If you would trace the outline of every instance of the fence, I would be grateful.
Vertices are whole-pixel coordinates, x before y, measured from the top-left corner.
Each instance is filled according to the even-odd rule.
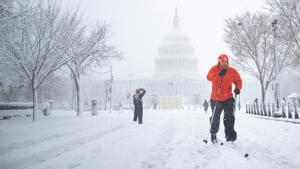
[[[12,117],[28,117],[32,116],[33,108],[33,103],[31,102],[3,102],[5,103],[0,103],[0,119],[8,119]],[[50,109],[52,109],[52,107],[53,101],[49,101],[49,104],[48,102],[42,103],[38,103],[38,110],[40,111],[46,116],[50,114]]]
[[[296,101],[292,101],[294,102],[282,102],[278,111],[275,111],[275,105],[273,102],[272,104],[270,103],[265,104],[259,103],[246,104],[246,113],[249,114],[257,115],[262,116],[277,117],[293,119],[299,119],[299,103]]]

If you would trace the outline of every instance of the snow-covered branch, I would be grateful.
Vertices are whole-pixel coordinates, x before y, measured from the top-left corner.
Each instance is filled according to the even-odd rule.
[[[86,73],[87,71],[92,69],[94,64],[115,58],[120,58],[121,54],[115,47],[108,44],[109,25],[105,24],[98,24],[96,28],[87,35],[87,33],[83,34],[79,41],[77,41],[67,55],[71,55],[71,60],[68,62],[68,66],[71,71],[74,82],[75,83],[77,100],[77,115],[79,116],[81,113],[81,105],[80,96],[81,98],[80,89],[80,80],[81,74]]]
[[[293,40],[293,45],[294,46],[289,49],[293,51],[293,56],[292,58],[288,58],[290,63],[292,63],[290,65],[295,71],[299,72],[299,78],[300,76],[300,72],[298,68],[300,64],[300,16],[300,1],[298,0],[268,0],[267,3],[269,7],[268,9],[280,17],[280,22],[285,23],[281,25],[285,28],[281,30],[281,34],[284,36]]]
[[[268,14],[258,13],[253,14],[246,12],[243,16],[238,16],[226,20],[225,37],[225,41],[232,51],[234,55],[233,59],[237,65],[241,68],[246,72],[252,75],[259,80],[261,84],[262,97],[263,103],[265,98],[265,93],[268,88],[270,84],[274,79],[275,75],[274,68],[274,39],[271,24],[271,18]],[[292,45],[288,39],[283,38],[283,36],[278,36],[277,40],[276,49],[276,54],[279,58],[279,63],[281,63],[279,69],[280,70],[289,63],[287,58],[290,58],[292,53],[290,49],[291,49]]]
[[[46,3],[43,1],[32,0],[28,2],[27,6],[34,5],[29,12],[28,10],[25,17],[21,17],[15,18],[14,25],[22,25],[17,29],[10,29],[0,30],[0,53],[5,54],[1,58],[1,64],[13,65],[14,69],[28,80],[32,87],[34,97],[33,99],[36,104],[36,91],[46,78],[53,72],[57,70],[67,63],[72,58],[67,53],[79,39],[82,33],[81,22],[81,18],[77,13],[63,12],[60,6],[57,5],[55,1],[50,0]]]

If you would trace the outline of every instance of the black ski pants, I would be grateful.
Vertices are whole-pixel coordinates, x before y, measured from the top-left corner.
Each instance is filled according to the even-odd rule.
[[[134,110],[134,116],[133,121],[137,121],[138,118],[138,123],[141,124],[143,123],[143,105],[141,104],[136,104]]]
[[[223,121],[225,129],[225,137],[227,138],[231,138],[236,137],[236,133],[234,129],[235,118],[234,113],[234,103],[235,101],[233,97],[230,98],[224,101],[220,101],[210,100],[211,103],[212,115],[210,118],[211,125],[210,132],[211,134],[215,134],[218,132],[220,123],[220,116],[223,110],[224,110],[224,117]]]

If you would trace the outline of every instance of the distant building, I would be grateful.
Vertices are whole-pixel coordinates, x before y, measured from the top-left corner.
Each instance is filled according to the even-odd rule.
[[[199,79],[198,64],[198,57],[195,56],[195,50],[193,46],[190,42],[189,37],[180,29],[178,14],[176,8],[175,15],[173,21],[173,27],[171,31],[164,36],[162,44],[159,47],[158,52],[158,56],[155,60],[155,68],[154,79],[168,79],[172,78],[179,79],[195,79],[195,80]]]
[[[200,105],[209,95],[210,85],[202,80],[201,80],[198,68],[198,58],[195,54],[195,50],[193,46],[190,42],[189,37],[184,33],[180,27],[178,13],[176,8],[173,20],[173,27],[171,31],[165,35],[161,44],[158,49],[158,56],[155,60],[155,70],[153,78],[145,79],[139,79],[117,80],[113,81],[112,96],[113,104],[124,103],[122,105],[131,104],[132,96],[135,89],[140,87],[145,88],[147,92],[144,98],[144,105],[147,107],[155,107],[158,103],[158,107],[164,109],[175,109],[182,108],[184,104],[196,104]],[[206,75],[200,75],[204,77]]]
[[[146,107],[165,109],[178,109],[187,104],[201,105],[205,99],[210,99],[211,83],[206,80],[206,72],[199,72],[198,66],[199,64],[199,56],[196,56],[194,47],[189,38],[180,26],[178,13],[176,8],[173,20],[173,27],[162,39],[162,43],[158,47],[158,54],[154,61],[155,65],[155,69],[151,78],[143,79],[136,79],[132,73],[126,80],[114,79],[112,87],[112,106],[122,105],[124,107],[132,106],[132,96],[137,88],[143,87],[147,92],[143,99],[145,108]],[[88,109],[91,99],[96,98],[100,101],[100,107],[104,108],[107,104],[106,108],[109,108],[109,90],[110,85],[109,80],[105,81],[94,81],[88,80],[88,87],[81,89],[83,90],[84,104]],[[261,93],[259,81],[250,75],[242,74],[243,86],[239,100],[242,105],[246,103],[253,103],[254,98],[258,98],[258,101],[261,102]],[[295,83],[295,78],[291,77],[289,72],[281,72],[280,80],[281,88],[280,87],[282,97],[286,96],[292,92],[296,92],[300,90],[298,83]],[[266,94],[266,102],[273,102],[274,92],[270,86]],[[231,62],[231,66],[237,69],[241,74],[242,72],[238,66]]]

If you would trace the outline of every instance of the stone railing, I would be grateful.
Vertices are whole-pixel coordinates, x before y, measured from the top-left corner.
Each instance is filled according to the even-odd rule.
[[[259,103],[246,104],[246,113],[249,114],[257,115],[262,116],[277,117],[295,119],[299,119],[299,106],[298,102],[288,102],[286,103],[281,103],[279,111],[276,111],[276,108],[274,103],[269,103],[265,104]]]

